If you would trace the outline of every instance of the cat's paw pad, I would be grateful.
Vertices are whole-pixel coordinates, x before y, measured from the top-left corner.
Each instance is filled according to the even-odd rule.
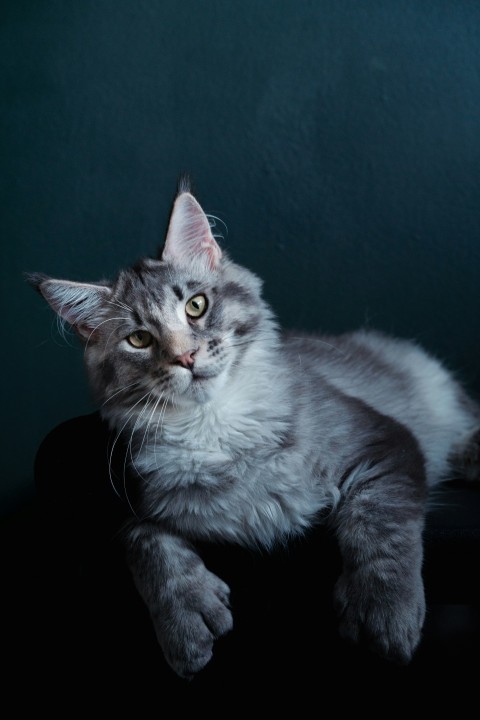
[[[215,640],[229,632],[233,626],[233,620],[229,605],[229,588],[224,582],[206,569],[202,576],[191,581],[182,583],[182,589],[163,603],[158,613],[153,616],[153,620],[158,639],[168,663],[179,676],[189,679],[204,668],[211,659]]]
[[[409,663],[420,641],[425,615],[425,602],[422,582],[414,583],[410,589],[403,588],[401,593],[395,594],[379,590],[376,594],[372,587],[364,585],[360,588],[342,576],[337,583],[335,590],[335,604],[339,617],[339,630],[342,637],[356,643],[367,644],[373,651],[390,660],[403,664]]]

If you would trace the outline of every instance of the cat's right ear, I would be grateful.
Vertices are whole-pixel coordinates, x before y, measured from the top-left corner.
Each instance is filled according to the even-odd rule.
[[[108,286],[67,281],[54,279],[40,273],[25,274],[26,280],[39,292],[55,312],[65,321],[70,324],[83,339],[88,339],[94,336],[96,329],[105,317],[107,304],[111,296],[111,290]]]
[[[180,192],[175,200],[171,214],[165,242],[161,255],[162,260],[187,267],[198,264],[211,270],[216,269],[222,256],[222,252],[213,236],[208,218],[194,196],[182,184]]]

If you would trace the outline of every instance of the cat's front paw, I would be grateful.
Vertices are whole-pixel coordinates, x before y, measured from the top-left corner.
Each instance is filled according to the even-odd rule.
[[[335,606],[339,616],[339,629],[342,637],[357,643],[367,643],[373,651],[390,660],[404,664],[410,661],[420,641],[425,615],[425,600],[422,579],[417,579],[408,586],[400,583],[396,590],[387,590],[374,582],[359,582],[344,574],[339,578],[335,588]]]
[[[230,631],[233,626],[233,620],[229,605],[229,588],[223,581],[203,567],[201,572],[177,582],[173,592],[169,593],[163,598],[160,608],[152,616],[157,638],[167,661],[174,671],[181,677],[190,679],[205,667],[212,657],[215,640]]]

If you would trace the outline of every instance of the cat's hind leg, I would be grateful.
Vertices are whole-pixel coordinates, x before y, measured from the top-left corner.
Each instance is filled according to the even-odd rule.
[[[401,663],[409,662],[420,640],[425,614],[425,603],[422,569],[423,548],[422,543],[426,495],[426,484],[423,459],[416,442],[408,431],[392,421],[391,428],[385,417],[382,428],[375,437],[375,457],[370,453],[347,475],[342,487],[343,493],[335,516],[336,532],[343,561],[343,570],[335,588],[335,603],[339,618],[341,636],[352,641],[366,643],[379,654]]]

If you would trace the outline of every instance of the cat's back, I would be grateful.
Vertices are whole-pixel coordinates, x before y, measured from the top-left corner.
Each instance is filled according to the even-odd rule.
[[[424,349],[412,341],[390,336],[378,331],[363,329],[338,335],[305,334],[292,332],[284,333],[284,348],[290,360],[302,367],[315,377],[320,377],[348,394],[363,396],[367,391],[370,402],[382,397],[382,390],[387,387],[390,391],[394,388],[409,393],[415,384],[424,385],[433,377],[436,383],[451,383],[452,379],[449,373],[438,360],[429,355]]]
[[[417,438],[426,459],[428,480],[432,483],[447,472],[447,456],[479,423],[478,411],[449,370],[415,342],[389,336],[378,331],[364,329],[336,336],[324,335],[309,335],[289,332],[284,335],[284,349],[289,363],[297,369],[304,380],[329,384],[341,393],[360,400],[378,412],[393,418],[407,427]]]
[[[450,372],[435,358],[427,353],[422,347],[412,341],[390,336],[374,330],[358,330],[336,336],[288,332],[284,333],[284,348],[290,363],[294,364],[313,377],[321,378],[344,392],[367,400],[373,405],[386,400],[384,393],[395,391],[404,393],[409,397],[414,392],[430,395],[433,390],[460,389]]]

